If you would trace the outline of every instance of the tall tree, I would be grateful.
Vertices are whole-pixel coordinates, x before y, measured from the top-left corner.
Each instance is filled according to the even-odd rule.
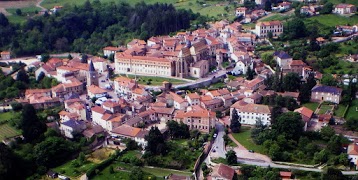
[[[273,124],[272,128],[277,134],[281,134],[285,136],[288,140],[290,139],[297,140],[299,139],[303,132],[303,128],[304,124],[303,122],[300,114],[295,112],[288,112],[280,115],[276,118],[276,120],[275,124]]]
[[[300,88],[300,78],[298,74],[297,73],[289,72],[288,74],[284,76],[283,81],[283,87],[285,91],[295,92],[296,91]]]
[[[322,173],[321,178],[323,180],[344,180],[346,179],[340,170],[336,169],[333,167],[328,167],[327,170],[326,170]]]
[[[26,72],[25,70],[21,69],[17,74],[16,79],[17,81],[21,81],[25,83],[29,83],[29,77]]]
[[[246,76],[247,80],[252,80],[254,76],[254,72],[255,73],[251,68],[249,65],[247,69]]]
[[[272,5],[271,0],[267,0],[265,3],[265,5],[264,10],[267,11],[272,11]]]
[[[229,165],[232,165],[237,164],[237,156],[235,151],[231,150],[229,150],[226,154],[226,160]]]
[[[44,122],[40,121],[36,114],[36,111],[32,105],[28,104],[23,107],[21,121],[21,127],[23,135],[25,139],[25,141],[30,142],[31,142],[35,140],[41,136],[46,130],[46,126]]]
[[[231,117],[230,128],[233,133],[237,133],[239,132],[241,127],[240,118],[238,114],[236,109],[234,108],[232,111]]]
[[[145,140],[149,143],[147,143],[146,151],[147,151],[155,155],[161,154],[165,154],[167,150],[167,146],[165,142],[165,140],[163,134],[159,131],[158,127],[151,127],[151,128],[147,136],[145,136]]]

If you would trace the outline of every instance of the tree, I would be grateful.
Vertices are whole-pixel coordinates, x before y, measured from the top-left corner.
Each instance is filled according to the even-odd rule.
[[[14,102],[10,104],[12,105],[11,106],[14,111],[18,111],[22,110],[23,107],[21,103],[15,102]]]
[[[131,139],[127,139],[125,143],[126,143],[126,146],[128,150],[134,150],[139,149],[139,147],[136,141],[135,141]]]
[[[320,135],[322,139],[327,141],[331,139],[331,137],[335,135],[335,133],[334,129],[330,126],[324,126],[320,131]]]
[[[241,124],[239,120],[240,120],[240,118],[238,114],[236,109],[234,108],[232,111],[231,117],[230,128],[233,133],[238,133],[240,130]]]
[[[325,3],[320,11],[320,14],[328,14],[332,13],[333,8],[333,4],[330,2],[326,2],[328,3]]]
[[[271,0],[269,0],[265,2],[265,5],[264,10],[267,11],[272,11],[272,5]]]
[[[171,138],[183,138],[181,139],[189,138],[190,134],[189,127],[185,124],[181,122],[179,123],[175,121],[169,121],[168,120],[167,125]]]
[[[345,178],[341,171],[332,167],[328,167],[327,170],[326,170],[322,173],[321,178],[323,180],[328,180],[326,179],[333,180],[344,180]]]
[[[37,144],[34,148],[34,154],[36,158],[36,161],[37,165],[41,166],[50,167],[54,167],[66,161],[76,150],[76,149],[70,141],[67,141],[61,137],[50,137]]]
[[[284,135],[289,141],[289,139],[298,140],[303,132],[304,123],[303,122],[300,114],[295,112],[289,112],[279,115],[276,119],[276,121],[274,125],[273,123],[272,129],[276,131],[277,134],[281,134]]]
[[[88,59],[88,58],[87,54],[82,54],[81,59],[81,63],[87,63]]]
[[[82,165],[85,163],[86,159],[85,154],[82,152],[80,152],[80,153],[77,160],[78,160],[79,164]]]
[[[16,80],[17,81],[21,81],[27,84],[28,82],[29,84],[29,77],[26,72],[26,71],[22,69],[17,73]]]
[[[21,128],[23,135],[23,136],[27,142],[31,142],[37,139],[46,131],[46,127],[45,123],[39,120],[36,114],[36,111],[32,105],[28,104],[23,107],[21,121]]]
[[[19,167],[17,166],[16,159],[17,159],[15,155],[11,150],[9,147],[2,143],[0,143],[0,179],[14,179],[14,176],[19,176],[16,171]]]
[[[151,127],[150,131],[149,131],[148,135],[145,136],[145,140],[148,142],[146,148],[146,150],[154,155],[165,154],[167,151],[167,145],[166,145],[164,137],[157,127]]]
[[[46,62],[50,59],[50,55],[46,53],[45,54],[41,54],[41,62],[47,63]]]
[[[251,69],[250,64],[247,69],[246,75],[246,79],[248,80],[252,80],[254,76],[254,71]]]
[[[22,14],[22,13],[21,9],[16,9],[15,13],[16,11],[16,15],[21,16]]]
[[[144,178],[144,172],[138,167],[134,167],[130,173],[130,178],[134,180],[143,180]]]
[[[232,165],[237,164],[237,156],[235,151],[231,150],[229,150],[226,154],[226,160],[229,165]]]
[[[289,72],[288,74],[284,76],[283,81],[283,87],[285,91],[295,92],[296,91],[300,88],[300,78],[298,74],[297,73]]]
[[[269,149],[269,156],[274,160],[279,160],[281,156],[281,151],[279,146],[276,142],[272,144],[271,145]]]
[[[336,86],[337,84],[336,78],[335,80],[331,74],[324,74],[321,81],[322,84],[328,86]]]
[[[288,40],[297,39],[303,37],[305,37],[307,33],[307,30],[305,25],[301,18],[295,18],[289,21],[288,20],[286,27],[283,32],[283,37]]]

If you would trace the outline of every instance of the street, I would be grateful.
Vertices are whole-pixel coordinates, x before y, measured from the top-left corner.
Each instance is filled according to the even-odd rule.
[[[219,122],[216,122],[215,126],[217,130],[217,136],[212,146],[212,148],[209,155],[215,158],[219,158],[220,157],[224,158],[226,157],[226,153],[224,141],[223,137],[225,134],[225,129],[224,125]]]

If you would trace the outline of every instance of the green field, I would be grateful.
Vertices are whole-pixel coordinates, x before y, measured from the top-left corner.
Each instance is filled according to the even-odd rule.
[[[13,8],[7,9],[5,10],[13,15],[6,17],[8,18],[10,22],[15,23],[20,23],[20,24],[25,22],[28,18],[36,14],[37,11],[38,13],[41,9],[35,6],[28,6],[30,7],[18,8],[21,10],[22,14],[21,16],[16,14],[16,12],[17,8]]]
[[[322,15],[314,16],[310,18],[306,18],[305,21],[306,23],[315,21],[316,19],[320,24],[328,26],[333,27],[337,25],[344,25],[348,24],[353,25],[358,23],[358,16],[356,15],[349,17],[340,16],[335,14],[325,14],[327,15]]]
[[[286,15],[278,13],[271,16],[267,17],[265,17],[262,18],[258,21],[264,21],[262,22],[269,21],[273,21],[277,20],[282,21],[290,19],[292,16],[290,15]]]
[[[11,119],[11,116],[12,118],[14,114],[12,113],[14,112],[6,112],[4,113],[0,113],[0,123],[3,122],[5,122]]]
[[[21,135],[21,132],[12,127],[8,124],[3,124],[1,125],[0,126],[0,141],[4,140],[6,138],[12,137],[16,136]]]
[[[233,19],[234,17],[234,13],[233,6],[230,6],[229,12],[226,12],[224,8],[225,8],[226,4],[225,2],[225,5],[218,5],[218,3],[222,3],[224,1],[204,1],[205,5],[198,3],[200,1],[190,0],[146,0],[145,3],[149,4],[160,3],[164,3],[173,4],[176,8],[183,9],[190,9],[195,13],[199,13],[206,16],[207,15],[209,16],[220,17],[224,14],[228,15],[229,19]],[[86,0],[79,0],[75,1],[71,0],[45,0],[40,4],[44,7],[49,9],[52,8],[57,5],[64,5],[68,4],[73,5],[79,5],[83,4]],[[118,3],[123,2],[130,3],[128,4],[133,5],[140,2],[143,2],[143,0],[134,0],[130,1],[124,0],[102,0],[99,2],[103,3],[110,2],[114,2]],[[93,0],[89,1],[93,2]]]
[[[152,76],[154,77],[148,76],[141,76],[127,75],[127,76],[128,78],[135,79],[135,76],[137,79],[139,84],[147,85],[158,86],[163,85],[161,84],[165,81],[169,82],[173,84],[182,84],[188,82],[183,80],[170,78],[158,77]],[[150,81],[150,84],[147,83]],[[125,76],[126,76],[126,75],[122,75]]]
[[[337,109],[334,110],[334,115],[339,117],[343,117],[345,109],[346,109],[346,106],[341,104],[339,104],[337,108]]]
[[[152,174],[158,177],[168,176],[170,174],[176,174],[180,175],[191,176],[192,174],[191,172],[181,171],[174,170],[170,169],[161,168],[153,167],[142,167],[141,169],[145,172]]]
[[[313,110],[311,111],[315,111],[317,108],[319,104],[314,102],[308,102],[310,103],[306,103],[301,106],[303,106],[307,108]]]
[[[319,111],[319,114],[325,114],[328,112],[326,111],[330,111],[332,108],[332,106],[330,105],[324,105],[322,104]]]
[[[329,67],[324,69],[324,74],[346,74],[350,72],[353,74],[356,74],[358,71],[358,64],[356,63],[352,63],[344,60],[340,60],[337,62],[339,63],[334,66]]]
[[[260,145],[255,144],[252,139],[251,136],[251,128],[249,127],[241,127],[240,133],[234,133],[232,134],[235,139],[242,145],[247,149],[251,150],[255,150],[254,151],[262,154],[266,154],[264,152],[264,147]]]
[[[349,107],[345,117],[347,119],[349,119],[353,117],[358,117],[358,101],[357,99],[353,101],[352,102],[350,107]]]

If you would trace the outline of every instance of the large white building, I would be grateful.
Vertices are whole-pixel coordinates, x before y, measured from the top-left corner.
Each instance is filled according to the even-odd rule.
[[[257,120],[261,120],[262,124],[266,125],[270,125],[271,123],[271,112],[269,106],[265,105],[255,104],[247,104],[239,101],[237,102],[231,106],[230,113],[231,116],[232,114],[233,109],[237,109],[236,110],[238,114],[241,119],[241,124],[255,125],[257,121]]]
[[[174,71],[173,64],[169,59],[163,58],[152,57],[144,56],[131,56],[125,55],[121,53],[117,53],[115,59],[115,67],[116,73],[121,74],[141,74],[152,75],[165,76],[169,77],[174,75]]]
[[[266,22],[258,22],[256,25],[255,29],[256,33],[260,38],[264,38],[268,37],[268,33],[271,32],[273,37],[277,37],[281,34],[283,33],[283,25],[281,21],[270,21]]]

